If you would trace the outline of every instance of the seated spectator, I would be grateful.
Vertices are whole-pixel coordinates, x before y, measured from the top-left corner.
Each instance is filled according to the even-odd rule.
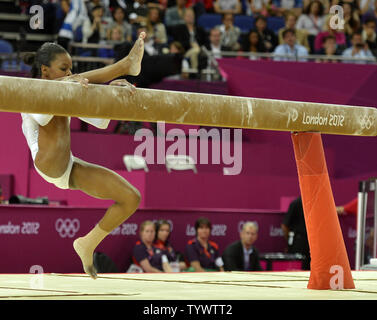
[[[94,7],[101,6],[103,9],[103,18],[109,22],[111,19],[110,5],[110,1],[108,0],[90,0],[88,1],[86,0],[87,13],[92,11]]]
[[[329,13],[329,8],[334,5],[339,5],[343,0],[319,0],[321,3],[324,9],[324,13],[326,14]],[[303,11],[306,11],[312,2],[314,0],[300,0]],[[344,0],[346,1],[354,1],[352,0]]]
[[[166,27],[169,27],[181,24],[184,24],[185,22],[183,18],[185,10],[186,2],[186,0],[176,0],[176,5],[167,9],[165,15],[165,23]]]
[[[260,15],[264,16],[268,15],[268,9],[269,1],[271,0],[246,0],[245,4],[246,6],[246,15],[254,16],[258,16]]]
[[[278,6],[282,4],[277,1],[272,0],[268,0],[264,11],[262,11],[262,15],[266,17],[279,16],[283,15],[282,14],[282,10],[280,6]]]
[[[160,54],[165,44],[160,44],[155,41],[155,38],[150,36],[147,32],[147,28],[145,24],[138,24],[137,27],[136,32],[138,36],[143,30],[146,34],[146,36],[144,40],[144,55],[152,56]]]
[[[111,12],[114,8],[119,7],[123,7],[121,8],[126,9],[128,4],[129,0],[110,0],[110,3],[109,5]]]
[[[243,52],[263,53],[267,52],[263,41],[261,37],[257,31],[253,30],[251,30],[243,42],[242,49]],[[249,59],[256,60],[259,58],[250,54]]]
[[[300,7],[300,3],[296,3],[296,0],[281,0],[280,9],[280,14],[283,16],[290,12],[294,13],[296,17],[302,14],[302,8]]]
[[[307,48],[309,52],[310,48],[308,40],[308,34],[306,30],[296,28],[297,17],[293,11],[287,11],[285,15],[285,27],[279,29],[278,34],[279,40],[279,44],[283,44],[284,42],[282,34],[283,34],[284,30],[291,29],[295,30],[296,40],[297,38],[297,43]]]
[[[318,0],[313,0],[308,6],[299,17],[297,21],[296,28],[301,29],[307,30],[308,34],[308,39],[310,47],[310,52],[314,52],[314,40],[318,33],[322,31],[325,21],[324,11],[324,7],[322,3]]]
[[[111,43],[117,43],[124,42],[125,40],[123,31],[121,27],[117,25],[115,25],[115,26],[110,29],[109,28],[108,34],[107,41]]]
[[[106,40],[106,31],[108,26],[108,22],[103,19],[103,9],[101,5],[93,7],[89,18],[87,18],[84,22],[82,30],[83,36],[83,43],[98,43],[101,41]]]
[[[258,235],[258,225],[254,222],[245,222],[240,233],[240,240],[232,243],[225,249],[222,256],[224,263],[224,271],[261,271],[263,270],[260,264],[259,257],[259,252],[253,245],[257,239]]]
[[[160,220],[156,222],[156,236],[154,244],[155,247],[161,250],[162,254],[164,254],[167,256],[169,263],[171,263],[178,262],[179,258],[177,253],[175,251],[170,243],[171,227],[170,223],[166,220]],[[182,261],[182,262],[179,263],[179,270],[183,270],[187,268],[186,263]]]
[[[196,15],[198,16],[204,13],[212,13],[214,12],[214,8],[213,4],[214,0],[187,0],[186,7],[194,8],[192,9],[194,10]]]
[[[367,18],[363,24],[362,39],[367,43],[369,48],[373,54],[377,57],[377,46],[376,25],[376,19],[372,18]]]
[[[330,35],[334,37],[336,40],[337,47],[341,49],[343,51],[346,46],[346,37],[343,31],[342,31],[338,29],[333,29],[331,26],[331,22],[334,17],[334,15],[329,15],[326,17],[326,21],[322,32],[318,33],[315,39],[314,46],[315,52],[317,52],[321,50],[324,42],[324,38]]]
[[[219,256],[219,252],[218,245],[214,242],[209,240],[211,229],[211,222],[206,218],[201,217],[195,223],[196,238],[189,241],[186,247],[185,256],[190,267],[187,271],[201,272],[206,271],[224,271],[223,266],[223,262],[221,256]]]
[[[287,241],[288,245],[288,253],[299,253],[305,256],[305,258],[302,263],[302,270],[310,270],[310,253],[308,240],[305,221],[303,208],[302,201],[301,197],[299,197],[290,203],[288,211],[285,215],[281,226],[283,233],[284,237]]]
[[[239,39],[241,32],[241,30],[236,26],[234,26],[234,18],[233,14],[229,13],[225,13],[222,18],[223,24],[218,27],[221,32],[221,44],[223,47],[227,47],[231,48],[232,51],[236,51],[240,48]]]
[[[190,69],[190,64],[189,59],[185,58],[184,59],[185,51],[182,45],[182,44],[177,41],[172,41],[169,46],[169,50],[170,54],[173,54],[182,57],[181,62],[181,72],[174,75],[169,76],[170,79],[188,79],[191,75],[186,71]]]
[[[336,43],[336,39],[333,35],[329,35],[322,39],[324,40],[323,41],[322,48],[316,53],[320,55],[331,56],[341,55],[342,50],[340,50]],[[318,59],[317,62],[329,62],[336,63],[340,61],[338,60],[332,59],[328,58],[330,59]]]
[[[342,5],[343,11],[343,18],[345,22],[344,27],[344,32],[347,38],[347,40],[350,40],[353,34],[359,30],[361,25],[359,16],[356,8],[349,3],[345,1]]]
[[[147,28],[147,33],[151,39],[152,38],[153,38],[155,43],[158,44],[166,44],[167,42],[167,36],[166,29],[164,24],[160,22],[160,12],[158,8],[154,7],[150,7],[148,13],[146,26]]]
[[[362,59],[368,58],[372,58],[375,59],[372,53],[369,49],[367,43],[363,41],[362,34],[361,32],[357,32],[352,35],[351,42],[352,46],[344,50],[342,54],[343,57],[345,57],[362,58],[359,60],[344,60],[345,63],[353,63],[364,64],[369,63],[366,61]]]
[[[115,26],[108,30],[107,35],[107,43],[114,44],[115,49],[117,45],[122,43],[123,41],[124,43],[124,35],[121,28],[119,26]],[[97,52],[97,56],[103,58],[113,58],[115,57],[115,53],[114,49],[103,48],[99,48]]]
[[[370,14],[370,16],[376,19],[377,19],[377,0],[375,0],[374,3],[374,9],[373,13]]]
[[[115,27],[119,27],[122,37],[120,38],[124,39],[122,41],[126,40],[127,41],[132,41],[132,34],[133,32],[132,27],[125,19],[125,13],[124,9],[120,7],[116,7],[113,11],[113,22],[110,23],[107,30],[107,38],[110,38],[109,35],[110,30],[114,29]]]
[[[261,37],[268,52],[272,52],[275,48],[278,43],[278,39],[274,32],[274,31],[271,30],[267,28],[267,22],[266,18],[262,16],[258,16],[255,20],[255,27],[253,30],[257,31]]]
[[[61,0],[57,6],[56,16],[55,18],[59,21],[57,21],[59,29],[59,31],[61,27],[65,18],[69,12],[71,3],[70,0]],[[84,11],[87,12],[87,10]],[[27,10],[26,8],[25,10]],[[73,5],[72,6],[73,8]],[[86,10],[86,7],[85,8]]]
[[[360,0],[359,6],[360,8],[360,15],[364,16],[365,15],[373,15],[373,13],[375,10],[375,1],[373,0]]]
[[[276,2],[272,0],[245,0],[246,11],[246,15],[255,15],[253,16],[261,15],[265,17],[272,16],[281,16],[284,9],[276,5]],[[289,1],[293,1],[294,2],[293,0],[286,0],[285,2]],[[283,2],[281,2],[282,6]]]
[[[88,17],[88,13],[84,4],[84,0],[71,0],[70,2],[66,1],[61,3],[62,9],[66,14],[62,25],[59,31],[58,36],[58,43],[66,49],[67,49],[70,41],[74,40],[74,36],[77,29],[83,26],[84,22]]]
[[[177,41],[174,41],[170,43],[169,46],[170,53],[175,54],[179,54],[184,55],[185,51],[182,44],[181,43]]]
[[[148,0],[148,8],[156,8],[163,14],[164,14],[166,9],[168,5],[168,0]]]
[[[173,40],[180,42],[183,46],[185,50],[185,57],[189,59],[191,68],[198,69],[198,56],[200,52],[200,47],[208,42],[207,36],[205,30],[201,27],[195,25],[195,14],[192,8],[187,8],[184,14],[184,18],[185,24],[172,27],[172,32]]]
[[[234,14],[238,14],[242,13],[242,8],[240,0],[216,0],[213,4],[214,9],[215,13],[222,14],[229,13]]]
[[[148,14],[148,9],[147,0],[134,0],[132,4],[128,5],[126,11],[127,18],[128,18],[131,24],[138,23],[146,23]]]
[[[231,47],[227,47],[222,45],[221,42],[221,32],[219,28],[215,27],[210,30],[209,42],[205,46],[207,50],[211,53],[212,53],[215,58],[220,58],[222,57],[221,52],[224,51],[231,51],[232,49]]]
[[[283,37],[284,43],[276,47],[274,54],[279,55],[284,55],[287,57],[274,57],[274,61],[306,61],[306,59],[300,57],[308,55],[308,50],[303,46],[296,43],[295,31],[291,29],[288,29],[283,32]]]
[[[167,259],[166,255],[163,254],[160,249],[156,248],[153,244],[155,237],[156,232],[155,225],[152,221],[147,220],[143,222],[140,226],[140,240],[136,242],[136,244],[133,250],[133,255],[132,259],[134,264],[142,268],[144,272],[170,272],[172,271]]]

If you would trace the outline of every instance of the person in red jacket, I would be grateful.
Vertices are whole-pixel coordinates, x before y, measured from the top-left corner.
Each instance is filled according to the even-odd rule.
[[[357,218],[358,198],[356,197],[349,202],[342,206],[337,206],[336,208],[339,215],[351,214],[356,216]],[[369,232],[366,236],[365,242],[366,250],[368,250],[368,252],[365,256],[366,260],[365,263],[368,263],[369,259],[368,260],[368,256],[370,257],[372,256],[373,248],[374,242],[373,244],[374,234],[374,228],[372,227]]]
[[[357,212],[358,198],[356,197],[349,202],[342,206],[338,206],[336,207],[338,215],[349,214],[357,215]]]

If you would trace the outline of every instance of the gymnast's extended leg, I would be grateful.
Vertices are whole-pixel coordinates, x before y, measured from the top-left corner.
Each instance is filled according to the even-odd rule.
[[[113,171],[103,167],[86,162],[76,158],[72,170],[70,177],[70,189],[80,190],[91,196],[101,199],[110,199],[116,201],[113,205],[109,207],[102,219],[99,222],[88,234],[74,241],[74,249],[81,259],[83,266],[85,272],[93,278],[96,279],[96,271],[93,265],[93,254],[95,249],[98,245],[107,235],[135,212],[139,205],[140,201],[140,192],[135,188],[122,177]]]

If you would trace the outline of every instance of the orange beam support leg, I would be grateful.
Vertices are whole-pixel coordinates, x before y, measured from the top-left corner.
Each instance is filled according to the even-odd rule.
[[[355,288],[348,258],[334,200],[327,168],[322,141],[320,133],[313,133],[302,132],[298,133],[292,133],[292,139],[297,167],[305,220],[310,250],[311,260],[311,267],[310,276],[307,288],[323,290],[330,289],[351,289]]]

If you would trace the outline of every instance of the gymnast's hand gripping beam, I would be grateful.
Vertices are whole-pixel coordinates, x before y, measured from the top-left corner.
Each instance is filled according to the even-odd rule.
[[[236,128],[299,132],[317,132],[328,134],[363,136],[377,136],[376,120],[377,116],[377,108],[365,107],[266,99],[195,93],[146,89],[137,89],[135,95],[130,95],[128,90],[123,87],[90,84],[88,88],[84,88],[79,83],[4,76],[0,76],[0,111],[7,112],[49,114],[60,116],[82,117],[149,122],[156,122],[163,121],[167,123]]]

